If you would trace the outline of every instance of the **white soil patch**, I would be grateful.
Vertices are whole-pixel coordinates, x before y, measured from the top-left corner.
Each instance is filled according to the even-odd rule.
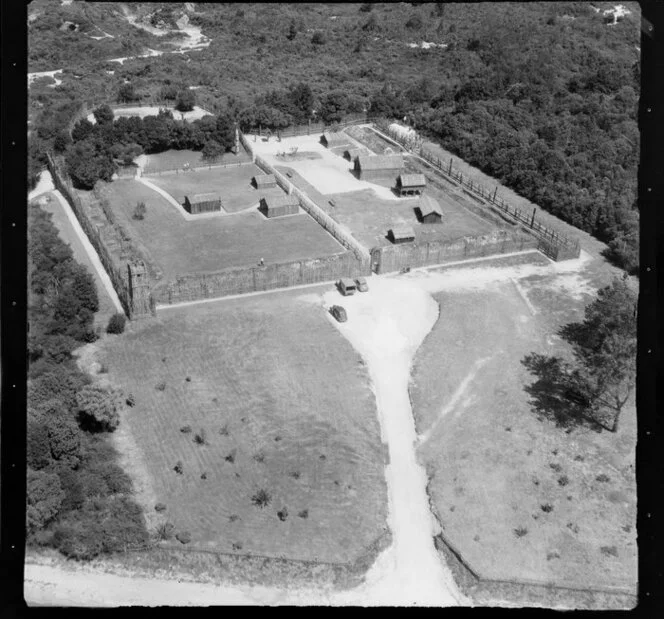
[[[406,45],[411,48],[416,48],[427,49],[439,47],[445,49],[448,45],[443,43],[439,44],[432,42],[423,41],[420,43],[410,43]]]
[[[55,187],[50,172],[46,171],[40,172],[39,178],[37,184],[33,190],[28,193],[28,201],[30,201],[42,194],[46,192],[54,191]]]
[[[270,164],[274,166],[284,165],[284,161],[275,155],[284,151],[288,152],[291,148],[296,147],[302,151],[314,152],[320,155],[320,159],[300,161],[289,161],[287,166],[294,170],[323,195],[339,193],[345,193],[370,189],[381,199],[397,201],[401,199],[394,195],[390,189],[365,181],[359,180],[352,174],[352,164],[343,157],[332,152],[320,143],[320,133],[315,135],[284,138],[279,142],[276,138],[272,138],[267,142],[263,142],[260,136],[248,135],[247,138],[254,152],[262,157]],[[350,146],[362,147],[348,135]]]
[[[177,120],[182,120],[191,121],[199,119],[205,116],[211,115],[211,113],[197,106],[190,112],[181,112],[172,107],[165,106],[161,107],[157,106],[139,106],[135,107],[126,107],[113,109],[114,117],[131,117],[135,116],[143,118],[150,115],[154,116],[158,115],[160,109],[168,109],[173,113],[173,117]],[[96,123],[93,112],[87,116],[87,120],[94,124]]]
[[[61,84],[62,84],[62,80],[54,76],[62,73],[62,69],[58,69],[58,70],[38,72],[28,73],[28,87],[37,79],[43,77],[50,77],[55,80],[55,84],[48,85],[53,88]]]

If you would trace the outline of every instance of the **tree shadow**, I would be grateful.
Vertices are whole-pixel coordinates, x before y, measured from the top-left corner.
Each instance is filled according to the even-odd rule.
[[[521,363],[538,379],[523,388],[529,396],[532,409],[540,419],[545,418],[554,423],[557,427],[565,429],[569,432],[576,428],[592,429],[600,433],[602,427],[592,416],[591,403],[581,387],[579,375],[565,361],[558,357],[552,357],[535,353],[523,357]]]

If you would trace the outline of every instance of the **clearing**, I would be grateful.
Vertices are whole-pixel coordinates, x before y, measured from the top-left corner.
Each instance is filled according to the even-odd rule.
[[[184,149],[180,150],[171,149],[157,154],[143,155],[138,158],[144,175],[151,174],[157,174],[163,171],[182,170],[185,165],[192,167],[215,166],[250,161],[249,155],[242,149],[238,155],[227,151],[213,161],[208,161],[203,159],[201,151],[196,151]]]
[[[192,534],[191,548],[331,563],[351,562],[385,532],[386,508],[384,458],[374,397],[368,385],[367,371],[359,357],[330,324],[323,309],[312,311],[310,304],[299,300],[295,292],[206,304],[161,312],[157,320],[132,324],[122,337],[104,339],[98,358],[108,366],[110,379],[135,395],[136,405],[125,418],[143,453],[157,499],[168,506],[164,518]],[[265,490],[267,503],[262,507],[253,503],[259,490]],[[196,444],[194,435],[205,430],[206,444]],[[178,460],[184,465],[182,475],[173,470]],[[191,433],[181,433],[182,426],[191,426]]]
[[[163,273],[166,280],[190,273],[216,272],[227,267],[256,265],[262,257],[268,264],[344,253],[344,249],[306,213],[267,220],[258,210],[231,216],[207,217],[199,221],[188,221],[164,198],[138,181],[114,181],[108,187],[111,193],[111,206],[123,225],[133,230]],[[145,201],[147,212],[144,219],[138,222],[131,217],[138,201]],[[150,181],[165,181],[164,177]]]

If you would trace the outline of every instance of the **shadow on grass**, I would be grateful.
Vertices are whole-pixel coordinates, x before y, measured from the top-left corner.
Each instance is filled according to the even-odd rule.
[[[600,432],[602,428],[591,416],[590,402],[585,399],[582,389],[578,387],[580,379],[575,371],[561,358],[533,353],[524,357],[521,362],[529,371],[537,377],[536,381],[524,387],[525,392],[529,394],[533,411],[541,418],[545,418],[570,432],[575,428],[586,428]]]

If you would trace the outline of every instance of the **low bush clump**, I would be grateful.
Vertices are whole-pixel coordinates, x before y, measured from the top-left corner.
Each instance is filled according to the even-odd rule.
[[[184,434],[186,434],[191,433],[192,429],[191,430],[191,426],[187,425],[180,427],[180,432]]]
[[[225,461],[229,462],[230,463],[234,463],[236,455],[236,450],[234,450],[225,456]]]
[[[194,435],[194,439],[193,439],[196,444],[203,445],[207,444],[207,437],[205,429],[201,429],[199,432]]]
[[[190,543],[191,539],[191,534],[187,531],[181,531],[176,534],[176,538],[179,542],[183,544],[187,544]]]
[[[610,477],[607,475],[603,473],[594,478],[599,482],[608,482],[610,481]]]
[[[162,512],[166,510],[167,508],[167,506],[163,503],[157,503],[154,508],[156,512]]]
[[[284,508],[276,513],[278,517],[282,522],[286,520],[288,516],[288,512],[287,507],[284,507]]]
[[[219,433],[220,435],[225,436],[229,436],[229,427],[227,423],[225,425],[220,428]]]
[[[550,462],[549,467],[556,472],[560,472],[562,469],[561,465],[556,463],[551,463]]]
[[[528,533],[528,529],[525,527],[521,526],[514,529],[514,533],[517,538],[520,538],[524,536]]]
[[[109,334],[119,334],[123,333],[125,328],[126,322],[126,316],[122,313],[114,313],[110,318],[107,325],[106,332]]]
[[[617,557],[618,555],[617,547],[615,546],[603,546],[599,549],[604,555]]]
[[[141,201],[137,203],[132,216],[136,220],[143,220],[147,211],[145,203]]]
[[[564,476],[559,477],[557,481],[559,486],[563,487],[569,484],[569,479],[566,475],[562,475]]]
[[[136,406],[135,405],[135,397],[133,393],[129,393],[125,401],[127,406],[132,407]]]
[[[553,511],[553,506],[549,503],[545,503],[540,506],[542,511],[546,513],[549,513]]]
[[[271,495],[264,489],[259,489],[251,498],[252,503],[258,507],[263,508],[267,506],[271,501]]]
[[[175,528],[173,524],[169,522],[166,522],[159,525],[156,530],[157,538],[160,540],[170,540],[174,536]]]
[[[182,475],[183,473],[183,465],[182,461],[178,461],[175,465],[173,470],[178,474]]]
[[[303,509],[305,510],[301,510],[298,514],[299,517],[303,519],[307,519],[308,517],[308,509]]]
[[[155,386],[156,389],[160,391],[164,391],[166,388],[166,382],[164,381],[162,381]]]

